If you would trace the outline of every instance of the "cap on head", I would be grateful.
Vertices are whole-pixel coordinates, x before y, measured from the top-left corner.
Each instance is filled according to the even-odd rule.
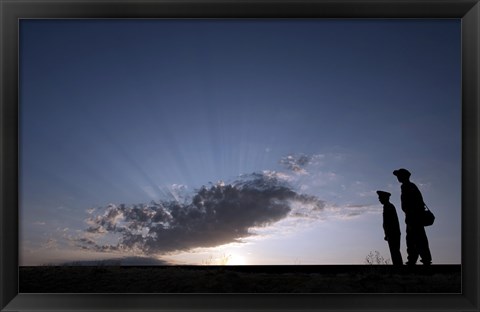
[[[378,194],[379,198],[384,198],[389,199],[391,195],[391,193],[383,191],[378,190],[376,193]]]
[[[406,169],[403,168],[393,171],[393,174],[398,177],[405,177],[409,178],[411,175],[411,173]]]

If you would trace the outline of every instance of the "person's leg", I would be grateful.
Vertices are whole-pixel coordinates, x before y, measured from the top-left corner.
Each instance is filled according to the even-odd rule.
[[[407,223],[406,230],[406,234],[407,256],[407,265],[415,265],[418,259],[419,255],[418,250],[416,245],[417,243],[416,235],[414,227],[408,224]]]
[[[428,239],[426,235],[425,228],[422,226],[416,230],[417,244],[418,252],[421,258],[421,262],[425,265],[427,265],[431,264],[432,260],[432,259],[429,247]]]
[[[400,246],[401,236],[399,235],[388,239],[390,240],[389,241],[389,246],[393,265],[403,265],[403,261],[400,250]]]

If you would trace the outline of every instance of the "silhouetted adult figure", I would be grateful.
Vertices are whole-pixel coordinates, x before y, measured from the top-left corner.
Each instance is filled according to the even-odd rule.
[[[400,251],[401,232],[398,217],[395,206],[389,201],[391,194],[387,192],[381,191],[377,191],[379,201],[383,204],[383,226],[385,235],[384,239],[388,242],[390,253],[393,265],[399,266],[403,264],[403,260]]]
[[[411,174],[408,170],[402,168],[392,172],[401,184],[401,207],[405,214],[406,231],[407,257],[407,265],[415,265],[420,255],[421,261],[424,265],[430,265],[432,261],[429,245],[425,230],[422,221],[422,215],[425,208],[425,204],[421,193],[416,185],[410,181]]]

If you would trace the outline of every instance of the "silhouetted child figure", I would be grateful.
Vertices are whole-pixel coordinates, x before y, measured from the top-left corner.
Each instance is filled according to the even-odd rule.
[[[381,191],[377,191],[378,196],[379,200],[383,205],[383,226],[385,235],[384,239],[388,242],[389,247],[392,261],[393,265],[403,265],[402,257],[400,251],[400,245],[401,235],[398,217],[395,206],[391,203],[389,201],[391,194],[387,192]]]

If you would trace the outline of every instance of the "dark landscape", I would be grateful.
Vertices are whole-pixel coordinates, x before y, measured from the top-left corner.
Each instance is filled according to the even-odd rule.
[[[299,265],[277,266],[125,266],[106,265],[102,266],[25,266],[19,268],[19,293],[26,293],[461,293],[461,265],[406,266],[396,267],[389,265]]]

